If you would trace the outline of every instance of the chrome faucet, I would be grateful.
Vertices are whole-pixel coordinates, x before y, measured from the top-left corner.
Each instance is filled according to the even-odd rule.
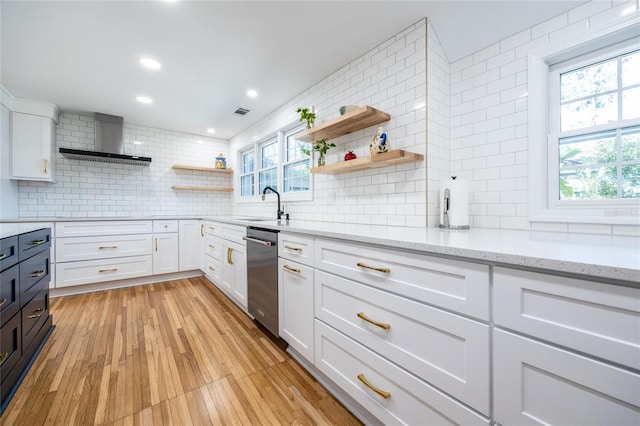
[[[280,195],[278,192],[269,186],[266,186],[264,189],[261,197],[264,202],[265,198],[266,191],[269,190],[277,195],[278,208],[277,213],[277,218],[279,221],[282,217],[283,211],[281,210]]]

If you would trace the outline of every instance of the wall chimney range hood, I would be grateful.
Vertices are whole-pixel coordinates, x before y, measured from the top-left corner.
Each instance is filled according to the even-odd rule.
[[[59,151],[65,159],[99,162],[146,166],[152,162],[151,158],[124,154],[123,117],[116,116],[98,113],[95,113],[95,141],[96,151],[89,151],[65,148],[60,148]]]

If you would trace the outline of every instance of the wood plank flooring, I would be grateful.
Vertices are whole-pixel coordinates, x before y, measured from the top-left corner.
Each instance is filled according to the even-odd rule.
[[[266,336],[246,315],[207,280],[201,277],[53,299],[50,307],[56,328],[0,420],[1,425],[204,425],[215,424],[244,425],[304,425],[323,424],[352,425],[361,424],[295,361]]]

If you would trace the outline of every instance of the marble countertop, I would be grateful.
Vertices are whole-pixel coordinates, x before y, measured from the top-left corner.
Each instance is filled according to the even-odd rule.
[[[538,269],[559,273],[586,275],[607,280],[624,281],[640,285],[640,238],[631,236],[601,235],[524,231],[481,228],[473,228],[469,230],[447,230],[436,228],[421,228],[335,223],[293,220],[289,221],[266,220],[257,218],[182,216],[144,216],[138,217],[86,218],[24,218],[4,221],[0,225],[0,237],[9,236],[11,232],[20,233],[40,228],[37,222],[124,220],[202,219],[246,226],[251,226],[315,236],[410,250],[495,264]]]

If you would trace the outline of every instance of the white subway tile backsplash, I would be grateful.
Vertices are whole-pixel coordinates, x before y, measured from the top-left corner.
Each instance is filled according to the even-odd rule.
[[[531,40],[531,29],[527,29],[505,39],[500,42],[500,50],[503,52],[512,49],[525,43]]]
[[[568,13],[564,13],[531,28],[532,40],[546,34],[550,33],[556,30],[563,28],[567,26],[568,18]]]

